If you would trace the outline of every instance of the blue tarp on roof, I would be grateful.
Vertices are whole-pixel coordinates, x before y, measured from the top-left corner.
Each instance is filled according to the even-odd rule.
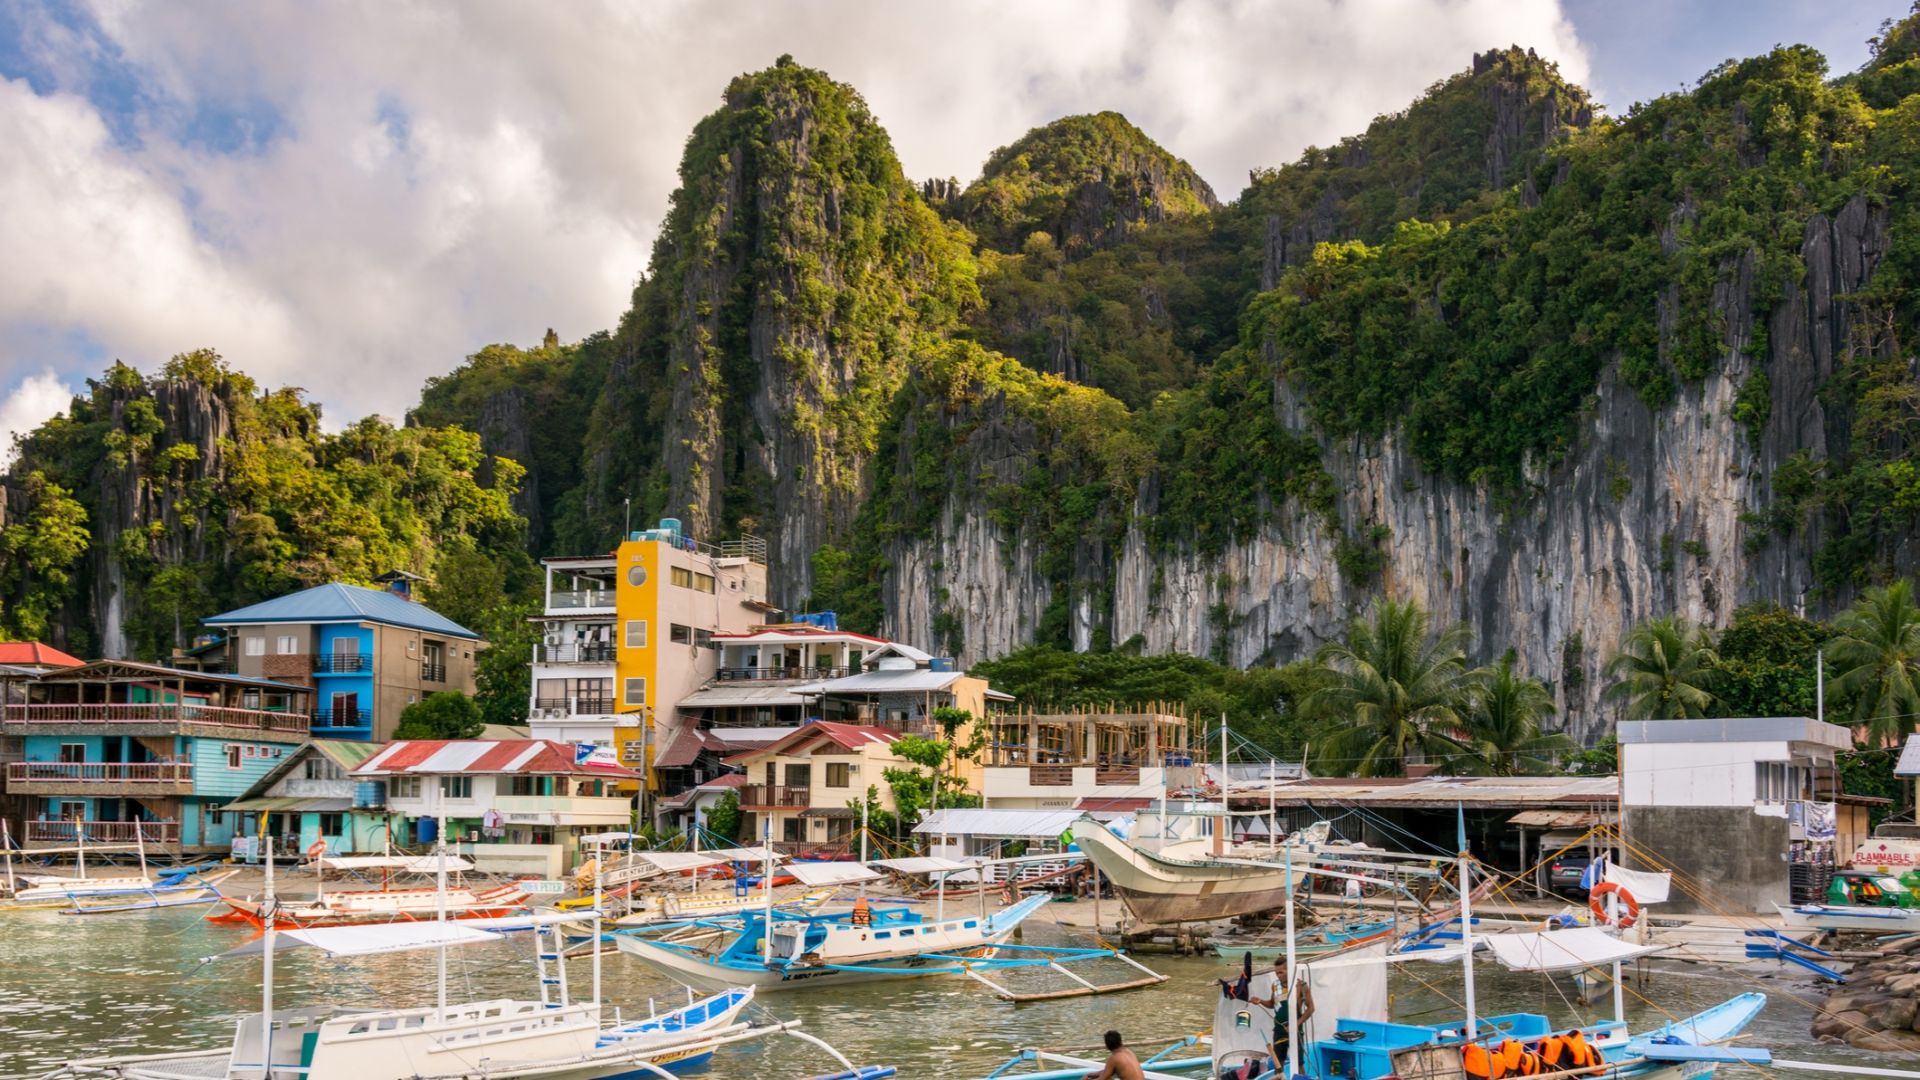
[[[382,591],[337,583],[329,583],[217,615],[203,621],[211,626],[281,623],[375,622],[479,641],[479,635],[421,604]]]

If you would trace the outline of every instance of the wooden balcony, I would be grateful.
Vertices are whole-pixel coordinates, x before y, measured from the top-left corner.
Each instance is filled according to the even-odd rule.
[[[1073,785],[1073,765],[1033,765],[1028,767],[1028,783],[1033,786],[1056,786],[1069,787]]]
[[[810,788],[782,785],[745,785],[738,789],[740,793],[739,800],[742,809],[759,810],[795,808],[805,808],[810,805]]]
[[[310,719],[305,713],[277,712],[252,709],[180,703],[8,704],[0,714],[0,733],[16,735],[78,733],[111,729],[123,734],[171,734],[186,726],[284,737],[282,741],[299,741],[309,735]],[[133,728],[155,729],[142,732]]]
[[[14,762],[7,766],[8,792],[14,794],[86,794],[90,795],[191,794],[193,787],[193,765],[189,763],[160,762],[134,763]]]
[[[180,824],[172,821],[116,821],[30,820],[25,823],[24,843],[28,844],[71,845],[81,842],[111,844],[134,844],[136,828],[140,841],[149,844],[174,844],[180,840]]]

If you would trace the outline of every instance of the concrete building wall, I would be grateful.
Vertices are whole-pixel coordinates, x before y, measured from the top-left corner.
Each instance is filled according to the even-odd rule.
[[[1751,807],[1659,806],[1629,806],[1625,810],[1626,841],[1664,861],[1659,864],[1630,855],[1625,862],[1630,869],[1678,870],[1711,886],[1710,904],[1702,902],[1677,887],[1659,911],[1685,914],[1717,911],[1736,914],[1774,914],[1773,902],[1789,902],[1789,869],[1784,857],[1790,846],[1786,819],[1755,814]]]
[[[1787,762],[1793,758],[1792,746],[1785,742],[1728,742],[1720,743],[1632,743],[1622,747],[1624,800],[1630,806],[1752,807],[1756,799],[1755,762]]]

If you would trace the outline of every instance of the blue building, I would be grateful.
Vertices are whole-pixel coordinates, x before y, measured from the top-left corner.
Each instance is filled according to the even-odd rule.
[[[242,676],[306,683],[315,689],[314,734],[320,738],[389,741],[405,706],[439,690],[474,693],[475,656],[487,645],[476,633],[411,599],[410,576],[388,575],[393,579],[387,591],[335,583],[310,588],[212,617],[204,622],[227,633],[231,670]]]
[[[20,838],[27,844],[73,844],[77,838],[103,843],[131,843],[137,836],[157,850],[178,854],[228,851],[240,820],[221,807],[239,797],[309,738],[312,690],[259,678],[188,671],[127,661],[105,660],[47,672],[13,684],[15,698],[0,705],[0,736],[19,740],[21,760],[7,763],[7,794],[26,805]]]

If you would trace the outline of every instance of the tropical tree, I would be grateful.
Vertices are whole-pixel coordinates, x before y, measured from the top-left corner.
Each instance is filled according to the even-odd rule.
[[[1541,682],[1515,670],[1514,652],[1510,651],[1471,686],[1465,730],[1471,753],[1457,764],[1465,768],[1494,775],[1541,774],[1555,772],[1557,756],[1579,748],[1565,733],[1542,731],[1543,721],[1554,714],[1551,694]]]
[[[483,729],[484,723],[480,709],[469,697],[457,691],[444,691],[431,694],[419,701],[408,705],[401,711],[394,739],[464,739],[477,737]]]
[[[1912,732],[1920,709],[1920,607],[1916,606],[1910,582],[1903,580],[1884,588],[1868,590],[1856,605],[1834,621],[1837,634],[1825,648],[1836,672],[1833,689],[1837,697],[1852,701],[1852,721],[1860,727],[1864,742],[1884,746]]]
[[[1316,663],[1324,669],[1324,684],[1306,695],[1302,709],[1310,718],[1333,725],[1334,732],[1319,757],[1322,765],[1364,776],[1401,775],[1409,763],[1452,759],[1468,752],[1463,716],[1477,673],[1468,670],[1465,655],[1470,633],[1462,623],[1434,631],[1428,613],[1416,603],[1381,600],[1371,618],[1354,620],[1344,641],[1330,643],[1317,652]]]
[[[1603,694],[1606,700],[1623,702],[1627,719],[1701,718],[1707,714],[1715,699],[1711,690],[1718,660],[1705,631],[1675,616],[1665,616],[1637,625],[1627,636],[1620,651],[1606,664],[1605,673],[1613,681]]]

